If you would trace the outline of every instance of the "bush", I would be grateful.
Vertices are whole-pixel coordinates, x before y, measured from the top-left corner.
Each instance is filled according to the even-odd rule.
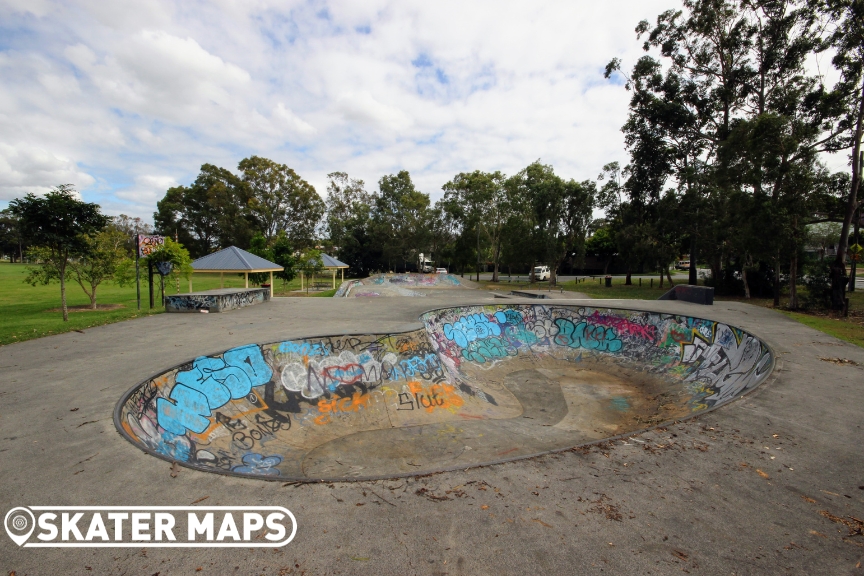
[[[830,268],[830,260],[818,260],[805,264],[804,271],[804,276],[802,284],[806,291],[801,300],[802,306],[806,309],[823,309],[831,307],[831,291]]]

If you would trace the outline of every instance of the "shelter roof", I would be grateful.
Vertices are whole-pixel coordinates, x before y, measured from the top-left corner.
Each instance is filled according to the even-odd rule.
[[[202,257],[192,262],[192,266],[195,271],[204,272],[259,272],[280,271],[285,268],[234,246],[231,246],[217,252]]]
[[[346,264],[331,256],[322,253],[321,256],[322,261],[325,268],[347,268],[350,266]]]

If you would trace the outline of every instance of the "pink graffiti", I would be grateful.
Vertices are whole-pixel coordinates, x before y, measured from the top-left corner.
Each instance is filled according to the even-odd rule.
[[[612,327],[617,330],[619,335],[634,335],[649,340],[655,340],[656,336],[656,327],[652,325],[645,325],[636,323],[626,319],[614,316],[608,316],[602,315],[598,312],[596,312],[586,321],[599,325]]]

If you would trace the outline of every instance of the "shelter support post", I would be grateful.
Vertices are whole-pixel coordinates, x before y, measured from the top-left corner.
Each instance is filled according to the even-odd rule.
[[[245,283],[245,288],[247,288],[247,290],[249,286],[248,279],[248,272],[246,272],[244,273]]]
[[[332,288],[334,289],[336,288],[335,279],[336,273],[336,269],[333,269],[332,274]]]
[[[270,296],[272,299],[273,295],[273,271],[270,271],[270,275],[269,273],[270,279]]]

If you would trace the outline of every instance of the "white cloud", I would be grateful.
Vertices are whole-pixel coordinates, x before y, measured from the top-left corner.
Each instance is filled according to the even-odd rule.
[[[336,107],[349,122],[355,122],[364,127],[377,128],[381,127],[393,130],[403,130],[411,126],[413,122],[411,118],[397,107],[384,104],[378,101],[367,91],[341,93],[336,99]]]
[[[14,146],[0,142],[0,200],[10,200],[23,196],[28,193],[43,194],[59,184],[74,184],[78,189],[85,188],[94,183],[94,178],[81,170],[69,159],[57,156],[47,150],[25,144]]]

